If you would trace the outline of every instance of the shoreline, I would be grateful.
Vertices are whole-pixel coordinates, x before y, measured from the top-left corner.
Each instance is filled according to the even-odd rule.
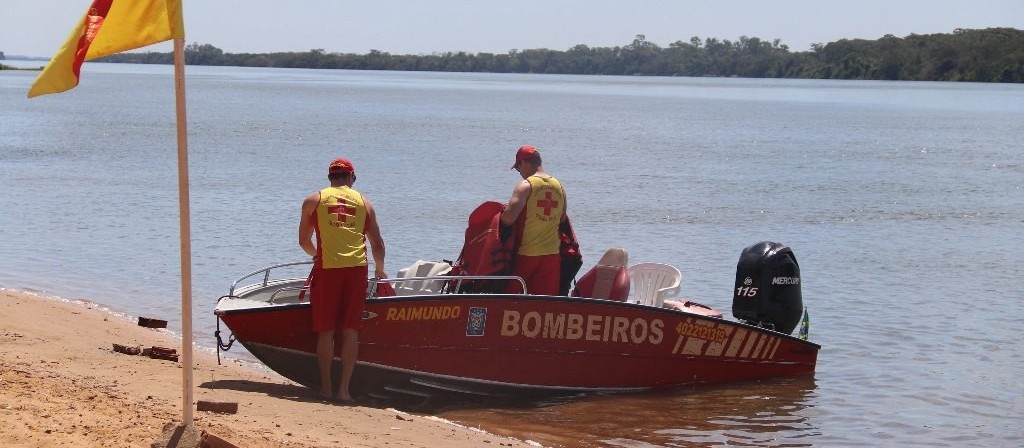
[[[9,446],[149,446],[161,439],[168,425],[181,426],[183,375],[180,362],[116,353],[112,345],[181,348],[181,337],[169,331],[141,327],[98,304],[37,295],[27,292],[0,289],[0,420],[11,423],[0,426],[0,441]],[[303,447],[348,446],[368,447],[415,446],[475,447],[484,446],[537,447],[537,443],[492,434],[427,415],[410,414],[390,408],[363,406],[341,406],[320,402],[311,391],[268,370],[263,371],[240,360],[226,357],[219,366],[215,354],[193,349],[193,425],[240,447]],[[196,411],[196,401],[237,402],[238,413],[228,414]]]

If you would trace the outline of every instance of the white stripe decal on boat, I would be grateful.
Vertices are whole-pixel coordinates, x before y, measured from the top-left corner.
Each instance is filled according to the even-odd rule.
[[[759,358],[762,352],[762,348],[765,348],[766,344],[765,343],[770,341],[771,337],[765,336],[760,338],[759,338],[758,342],[752,354],[751,353],[751,358]]]
[[[762,336],[754,333],[753,338],[748,338],[747,342],[739,356],[739,357],[743,358],[747,358],[749,355],[751,350],[755,344]]]
[[[686,343],[683,348],[683,354],[690,355],[700,355],[703,347],[707,341],[698,338],[692,337],[688,337]]]
[[[774,359],[775,355],[776,352],[781,343],[782,338],[773,338],[775,339],[775,343],[770,352],[766,358],[767,359]]]
[[[727,345],[734,330],[734,327],[719,323],[715,326],[727,336],[722,342],[713,342],[709,344],[705,353],[706,356],[721,356]]]
[[[749,332],[747,329],[738,328],[735,333],[731,339],[731,343],[726,353],[725,357],[735,357],[739,349],[742,345],[746,338]]]

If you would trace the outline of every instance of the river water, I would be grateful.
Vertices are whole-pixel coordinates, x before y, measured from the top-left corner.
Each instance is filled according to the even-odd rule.
[[[213,349],[214,304],[236,278],[269,264],[304,259],[296,241],[301,198],[326,184],[326,163],[341,155],[355,162],[359,178],[355,186],[375,202],[388,250],[387,270],[392,273],[416,261],[457,258],[468,213],[483,200],[506,200],[519,176],[509,169],[516,147],[529,143],[541,149],[547,170],[562,179],[587,268],[609,247],[626,247],[632,262],[655,261],[676,265],[683,273],[682,294],[729,313],[736,263],[743,247],[768,239],[792,246],[801,267],[803,296],[811,317],[811,340],[822,345],[815,377],[652,394],[586,397],[531,406],[438,411],[441,416],[494,432],[563,446],[1019,446],[1024,444],[1024,359],[1015,339],[1023,332],[1019,256],[1024,248],[1024,86],[957,83],[717,79],[387,72],[211,67],[187,67],[195,339],[201,350]],[[173,77],[171,67],[88,63],[79,87],[67,93],[26,100],[27,88],[38,72],[0,71],[0,287],[95,302],[123,315],[166,318],[180,332],[178,209]]]

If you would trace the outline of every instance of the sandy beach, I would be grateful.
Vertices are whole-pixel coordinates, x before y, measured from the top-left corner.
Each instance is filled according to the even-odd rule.
[[[182,425],[182,365],[178,362],[115,352],[112,345],[180,348],[180,339],[168,331],[145,328],[127,318],[106,312],[95,304],[70,302],[19,292],[0,290],[0,421],[0,442],[3,446],[32,447],[72,446],[76,447],[149,446],[159,442],[167,430]],[[533,442],[513,439],[483,432],[429,416],[410,414],[388,408],[334,405],[314,400],[310,391],[279,376],[229,360],[218,365],[215,355],[194,351],[194,401],[237,402],[237,414],[194,411],[194,426],[239,447],[421,447],[540,446]]]

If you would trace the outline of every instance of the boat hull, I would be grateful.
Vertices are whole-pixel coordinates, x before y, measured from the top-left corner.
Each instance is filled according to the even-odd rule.
[[[679,311],[613,301],[560,297],[482,294],[436,295],[368,299],[360,336],[359,361],[353,381],[354,394],[404,393],[414,395],[445,391],[495,396],[558,395],[589,391],[623,392],[753,380],[772,377],[813,375],[819,346],[790,336],[731,321]],[[291,380],[312,387],[320,384],[315,361],[316,334],[311,331],[311,312],[308,302],[282,305],[220,309],[216,313],[245,347],[269,367]]]

